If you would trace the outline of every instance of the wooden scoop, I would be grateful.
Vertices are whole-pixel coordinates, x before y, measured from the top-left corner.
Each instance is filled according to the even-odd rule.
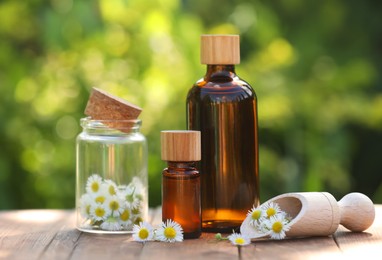
[[[351,193],[346,195],[338,202],[330,193],[324,192],[304,192],[300,193],[291,193],[283,194],[268,200],[265,204],[272,202],[277,203],[282,211],[286,212],[293,219],[289,224],[291,229],[285,233],[287,237],[323,236],[327,236],[333,234],[341,224],[348,229],[354,232],[362,232],[371,226],[375,217],[375,209],[372,201],[366,195],[359,193]],[[241,227],[242,234],[245,233],[252,238],[258,238],[268,236],[270,232],[266,233],[258,233],[254,228],[248,229],[250,218],[246,218]]]

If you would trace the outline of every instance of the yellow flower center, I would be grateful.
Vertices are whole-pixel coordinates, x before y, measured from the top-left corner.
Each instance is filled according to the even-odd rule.
[[[139,232],[138,235],[140,239],[146,239],[149,235],[149,233],[147,229],[142,228]]]
[[[268,217],[274,216],[276,214],[276,210],[273,208],[268,208],[266,212]]]
[[[125,209],[120,216],[120,218],[122,221],[126,221],[130,218],[130,214],[128,210],[126,209]]]
[[[102,208],[96,208],[95,211],[95,215],[98,217],[103,217],[105,214],[105,210]]]
[[[98,192],[99,188],[99,184],[97,182],[93,182],[91,185],[91,190],[94,192]]]
[[[140,217],[138,217],[134,220],[134,224],[138,224],[137,225],[144,220]]]
[[[253,220],[258,220],[261,216],[261,210],[257,210],[253,211],[253,212],[251,216]]]
[[[172,227],[166,227],[164,230],[164,234],[166,238],[173,239],[175,238],[176,234],[176,230]]]
[[[96,197],[95,201],[98,203],[102,203],[100,204],[104,203],[104,202],[106,198],[103,196],[99,196],[97,197]]]
[[[245,240],[243,238],[239,237],[235,239],[235,244],[239,245],[243,245],[245,242]]]
[[[132,213],[138,215],[140,213],[140,209],[138,208],[133,208],[132,211]]]
[[[116,201],[111,201],[109,204],[109,208],[114,211],[119,209],[120,206],[118,202]]]
[[[115,195],[116,193],[114,186],[110,185],[108,191],[109,189],[109,194],[111,195]]]
[[[278,233],[280,233],[281,232],[283,228],[283,224],[279,221],[277,221],[273,223],[272,228],[273,232]]]

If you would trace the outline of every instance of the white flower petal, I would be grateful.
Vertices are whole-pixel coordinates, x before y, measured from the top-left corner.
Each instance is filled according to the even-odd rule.
[[[93,203],[92,204],[90,208],[90,215],[93,221],[100,221],[105,220],[111,215],[111,211],[103,204]]]
[[[100,226],[101,229],[111,231],[117,231],[121,230],[121,226],[117,219],[114,217],[109,216]]]
[[[270,235],[272,239],[284,239],[286,236],[285,232],[289,230],[290,230],[290,226],[285,218],[280,216],[273,216],[275,217],[271,217],[266,223],[266,225],[269,230],[269,235]]]
[[[267,234],[263,232],[251,224],[251,219],[250,215],[249,217],[247,216],[243,222],[240,228],[240,230],[241,234],[253,239],[256,238],[266,237],[267,235]]]
[[[154,239],[154,230],[152,226],[152,225],[147,222],[142,222],[138,225],[134,225],[133,230],[133,237],[134,241],[142,242],[149,241]]]
[[[248,236],[236,233],[234,233],[230,235],[229,234],[228,238],[231,242],[234,245],[245,246],[250,244],[251,243],[251,239]]]
[[[125,204],[123,200],[122,200],[116,196],[112,196],[112,197],[107,198],[104,204],[105,204],[106,207],[112,212],[113,216],[118,216],[123,212],[124,208],[124,204]]]
[[[281,213],[282,212],[278,204],[273,202],[268,202],[270,203],[266,203],[262,205],[261,206],[261,207],[264,211],[267,218],[269,218],[273,216],[275,216]],[[270,215],[268,214],[273,213]]]
[[[101,189],[103,193],[108,195],[109,196],[115,196],[117,193],[118,189],[116,184],[111,180],[105,180],[102,184]]]
[[[81,216],[85,218],[89,218],[90,216],[90,208],[93,200],[92,200],[91,196],[87,194],[83,194],[80,199],[80,203],[79,201],[80,206],[80,210]]]
[[[176,222],[172,220],[167,220],[166,222],[162,222],[161,226],[158,229],[156,233],[156,239],[160,241],[167,242],[179,242],[183,241],[183,230],[181,226]]]
[[[101,177],[97,174],[92,174],[88,179],[86,185],[86,190],[88,194],[98,194],[101,190],[102,182],[103,182]]]

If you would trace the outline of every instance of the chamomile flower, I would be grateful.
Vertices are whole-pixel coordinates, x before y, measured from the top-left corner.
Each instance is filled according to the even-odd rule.
[[[136,189],[134,186],[130,185],[129,185],[121,192],[121,196],[125,199],[127,203],[130,208],[135,208],[139,207],[139,202],[135,200],[135,195]]]
[[[112,216],[109,216],[100,226],[101,229],[111,231],[119,231],[121,228],[121,226],[117,218]]]
[[[136,190],[137,188],[131,183],[128,184],[130,185],[125,186],[124,190],[123,190],[126,196],[128,194],[133,194]]]
[[[111,211],[103,204],[96,203],[92,203],[91,207],[90,208],[90,214],[91,218],[95,221],[102,221],[107,219],[107,217],[111,215]]]
[[[138,224],[143,221],[143,218],[140,216],[136,216],[138,217],[134,217],[134,221],[133,222],[134,224]]]
[[[247,218],[249,218],[250,219],[249,224],[253,226],[259,226],[261,222],[265,217],[266,213],[264,211],[261,207],[253,207],[247,214]]]
[[[154,230],[152,226],[147,222],[140,222],[139,225],[134,225],[133,230],[133,237],[134,241],[143,242],[149,241],[154,239]]]
[[[119,217],[119,221],[122,226],[127,229],[129,229],[131,227],[132,223],[132,215],[130,209],[127,207],[126,206],[120,214]]]
[[[165,242],[179,242],[183,241],[183,230],[181,226],[176,222],[172,220],[167,220],[166,222],[162,222],[161,226],[157,229],[156,236],[157,240]]]
[[[89,218],[90,216],[90,210],[92,202],[93,201],[90,195],[86,194],[83,194],[80,199],[80,210],[81,216],[85,218]]]
[[[104,204],[112,213],[112,214],[114,217],[118,217],[122,212],[124,210],[123,205],[124,204],[123,200],[122,200],[116,196],[112,196],[112,197],[107,198]]]
[[[93,201],[96,203],[100,204],[104,204],[108,197],[106,196],[104,195],[106,194],[100,193],[93,197]]]
[[[250,244],[251,243],[251,239],[248,237],[239,233],[234,233],[230,235],[229,234],[228,238],[233,245],[241,246],[245,246]]]
[[[115,231],[123,229],[127,230],[131,230],[134,224],[138,224],[143,221],[142,213],[143,209],[142,201],[146,201],[144,196],[145,188],[139,178],[134,178],[128,185],[122,184],[117,186],[115,182],[109,179],[105,180],[99,175],[94,174],[89,177],[85,186],[86,193],[82,195],[81,199],[79,201],[79,210],[86,223],[86,220],[90,228],[99,228],[112,231]]]
[[[282,213],[281,209],[280,208],[277,203],[271,202],[268,203],[262,206],[263,209],[265,213],[266,217],[266,218],[270,219],[273,216],[275,216]]]
[[[86,185],[86,190],[88,194],[97,194],[100,192],[102,183],[102,179],[99,175],[95,174],[92,174],[88,179]]]
[[[134,187],[135,191],[139,194],[143,194],[145,190],[145,187],[142,182],[140,178],[136,177],[133,177],[133,178],[130,184],[128,185]]]
[[[136,216],[137,216],[141,215],[141,211],[140,207],[133,207],[131,210],[132,214]]]
[[[105,180],[102,184],[101,191],[102,189],[103,193],[109,196],[115,196],[117,193],[118,189],[116,184],[111,180]]]
[[[280,239],[278,240],[285,238],[286,234],[284,233],[287,231],[289,231],[290,227],[289,222],[286,218],[280,215],[276,216],[272,216],[269,220],[266,220],[265,224],[267,229],[271,232],[269,233],[272,239]]]
[[[292,218],[286,212],[282,211],[277,203],[273,202],[269,202],[258,207],[260,208],[252,208],[248,213],[240,228],[241,234],[246,236],[250,238],[259,238],[264,237],[271,236],[272,239],[282,239],[286,236],[285,232],[290,230]],[[261,209],[263,216],[259,217],[259,214],[255,213],[257,209]],[[255,225],[252,224],[255,223]]]

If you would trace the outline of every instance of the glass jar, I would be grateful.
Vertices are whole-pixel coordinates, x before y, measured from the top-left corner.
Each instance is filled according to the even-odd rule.
[[[140,133],[141,120],[94,120],[88,117],[80,120],[83,131],[77,136],[76,181],[76,201],[77,229],[85,232],[100,233],[131,233],[133,225],[147,219],[148,210],[147,145],[145,136]]]

